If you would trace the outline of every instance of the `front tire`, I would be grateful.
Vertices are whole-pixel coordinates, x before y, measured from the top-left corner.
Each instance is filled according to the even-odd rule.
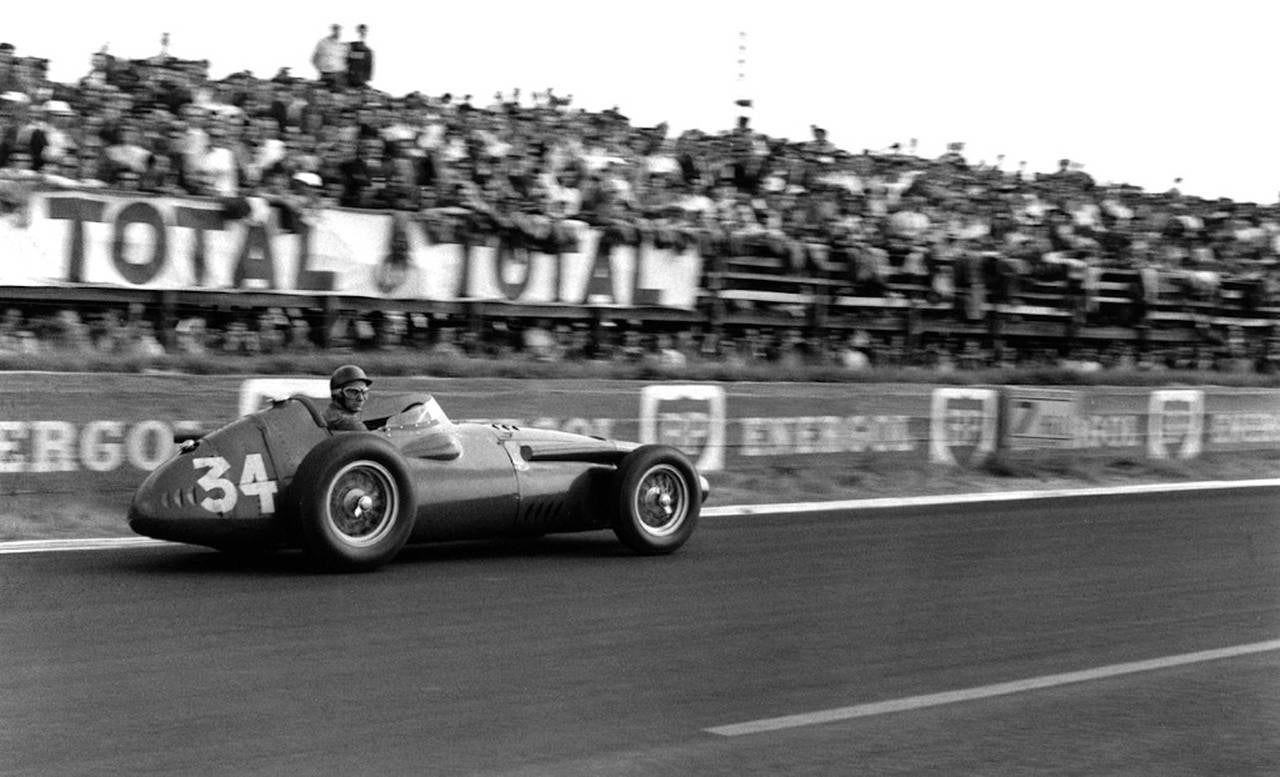
[[[406,543],[412,531],[416,509],[413,486],[407,466],[397,449],[381,436],[370,433],[341,433],[322,441],[311,450],[299,466],[291,489],[294,493],[299,530],[304,550],[315,563],[326,570],[350,572],[369,571],[391,561]]]
[[[615,510],[612,527],[619,540],[634,551],[643,555],[658,555],[672,553],[687,542],[696,527],[701,505],[701,490],[696,470],[685,455],[673,446],[647,445],[636,449],[623,458],[615,475]]]

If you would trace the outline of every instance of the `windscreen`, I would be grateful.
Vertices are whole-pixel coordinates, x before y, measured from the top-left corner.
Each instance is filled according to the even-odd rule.
[[[386,421],[385,428],[411,428],[450,427],[452,423],[434,398],[430,396],[417,398],[402,411],[391,416]]]

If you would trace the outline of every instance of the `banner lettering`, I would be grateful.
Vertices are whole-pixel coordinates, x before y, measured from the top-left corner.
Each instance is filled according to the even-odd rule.
[[[0,266],[0,285],[48,285],[86,283],[139,288],[209,290],[243,289],[427,300],[473,299],[530,303],[596,304],[694,309],[703,263],[695,245],[681,248],[658,247],[649,239],[572,220],[543,225],[560,236],[529,234],[516,229],[443,228],[429,220],[463,221],[467,216],[436,213],[414,214],[324,209],[284,221],[263,199],[243,217],[210,200],[82,191],[33,193],[28,224],[0,220],[0,246],[18,257]]]

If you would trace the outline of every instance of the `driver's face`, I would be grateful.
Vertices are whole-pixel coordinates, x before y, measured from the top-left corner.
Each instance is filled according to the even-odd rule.
[[[342,403],[346,408],[352,412],[359,412],[365,404],[369,391],[369,387],[358,382],[346,385],[340,391],[340,395]]]

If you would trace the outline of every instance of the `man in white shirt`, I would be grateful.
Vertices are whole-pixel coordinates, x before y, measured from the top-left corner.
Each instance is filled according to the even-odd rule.
[[[340,90],[346,87],[346,74],[349,49],[347,44],[341,40],[341,26],[334,23],[331,27],[331,34],[318,42],[313,53],[312,62],[319,74],[319,79],[331,89]]]
[[[208,127],[210,146],[199,162],[199,171],[203,181],[202,192],[209,195],[223,197],[233,197],[238,194],[239,176],[238,163],[235,154],[228,141],[226,128],[216,122]]]
[[[205,110],[194,104],[186,104],[181,110],[184,125],[178,147],[182,159],[184,188],[193,192],[198,187],[196,181],[199,177],[201,163],[209,149],[209,136],[205,128],[206,118]]]
[[[36,116],[35,129],[45,137],[41,160],[51,170],[76,154],[76,147],[68,132],[75,114],[66,102],[51,100],[44,103]]]

